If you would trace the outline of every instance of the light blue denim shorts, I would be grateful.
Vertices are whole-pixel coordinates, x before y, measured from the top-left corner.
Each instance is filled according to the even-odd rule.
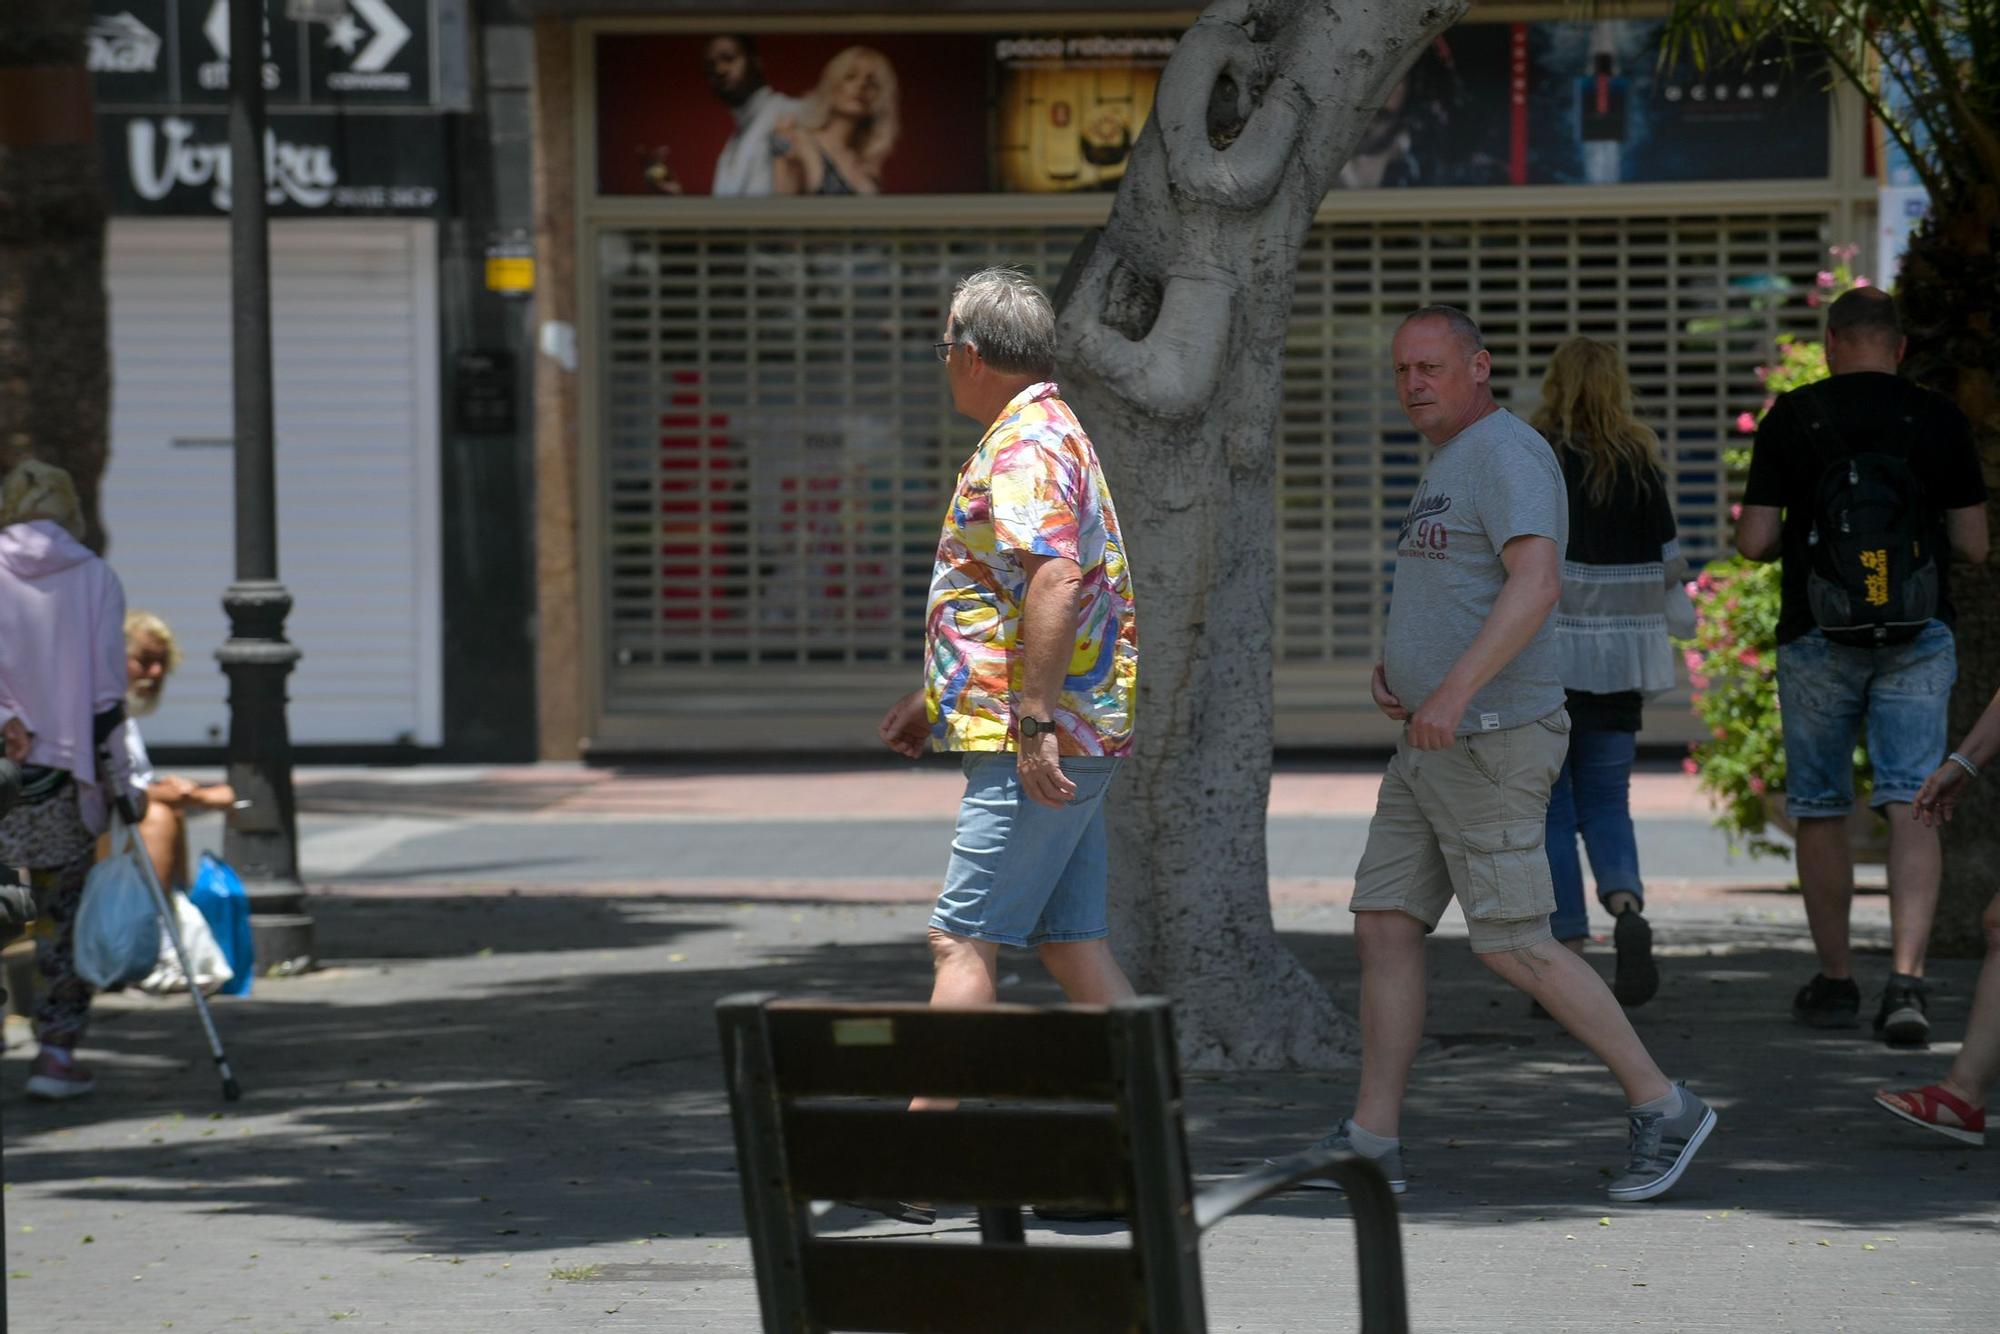
[[[1830,643],[1817,628],[1779,648],[1777,674],[1786,765],[1786,810],[1792,818],[1832,818],[1846,815],[1853,807],[1852,754],[1864,726],[1873,775],[1871,807],[1910,802],[1947,752],[1948,703],[1956,676],[1955,638],[1950,628],[1934,619],[1911,641],[1876,649]]]
[[[1046,807],[1022,794],[1014,752],[972,752],[962,762],[967,781],[944,885],[929,925],[956,936],[1016,947],[1100,939],[1107,937],[1107,864],[1104,798],[1120,760],[1112,757],[1066,757],[1059,763],[1077,790],[1064,808]]]

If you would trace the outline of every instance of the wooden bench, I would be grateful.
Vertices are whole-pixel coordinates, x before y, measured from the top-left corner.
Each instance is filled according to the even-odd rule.
[[[788,1001],[750,993],[717,1005],[747,1224],[766,1334],[895,1330],[911,1334],[1191,1334],[1207,1329],[1198,1253],[1200,1234],[1242,1208],[1310,1177],[1332,1176],[1345,1187],[1355,1220],[1362,1329],[1370,1334],[1406,1331],[1407,1312],[1396,1206],[1387,1182],[1374,1165],[1351,1154],[1300,1154],[1197,1193],[1191,1186],[1170,1005],[1148,997],[1106,1008],[995,1006],[953,1011],[912,1004],[847,1005]],[[822,1238],[813,1232],[813,1201],[873,1199],[972,1205],[979,1210],[983,1245],[929,1237]],[[1021,1208],[1030,1206],[1123,1212],[1130,1220],[1130,1245],[1026,1244]],[[910,1112],[903,1104],[914,1094],[967,1099],[957,1110]]]

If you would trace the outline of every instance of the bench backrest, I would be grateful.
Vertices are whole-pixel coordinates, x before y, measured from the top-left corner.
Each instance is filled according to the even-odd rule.
[[[1144,998],[1107,1008],[998,1006],[946,1011],[915,1004],[842,1005],[784,1001],[752,994],[724,1000],[718,1007],[746,1210],[766,1331],[862,1330],[1063,1334],[1193,1334],[1206,1328],[1170,1006],[1160,998]],[[820,1239],[812,1233],[812,1200],[897,1199],[1012,1210],[1012,1239],[974,1246],[930,1239]],[[1027,1245],[1019,1241],[1018,1209],[1035,1204],[1128,1213],[1130,1246]],[[957,1110],[909,1112],[903,1105],[912,1095],[966,1099]]]

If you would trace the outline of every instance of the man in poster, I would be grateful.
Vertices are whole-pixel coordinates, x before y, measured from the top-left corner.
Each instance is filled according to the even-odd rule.
[[[754,37],[744,34],[720,34],[708,40],[703,53],[703,70],[712,93],[728,107],[737,125],[717,159],[711,193],[718,197],[767,196],[773,194],[773,133],[779,120],[795,116],[801,106],[797,99],[778,93],[764,82],[763,68]],[[647,170],[648,180],[664,194],[684,194],[682,184],[662,159]]]

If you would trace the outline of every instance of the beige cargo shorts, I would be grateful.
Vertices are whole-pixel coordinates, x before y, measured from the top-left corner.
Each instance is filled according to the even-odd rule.
[[[1460,899],[1475,953],[1498,953],[1548,940],[1555,896],[1544,842],[1549,794],[1567,755],[1571,720],[1560,710],[1537,721],[1509,729],[1458,737],[1450,748],[1430,752],[1410,747],[1406,728],[1382,783],[1350,904],[1352,912],[1398,910],[1434,929],[1451,897]]]

